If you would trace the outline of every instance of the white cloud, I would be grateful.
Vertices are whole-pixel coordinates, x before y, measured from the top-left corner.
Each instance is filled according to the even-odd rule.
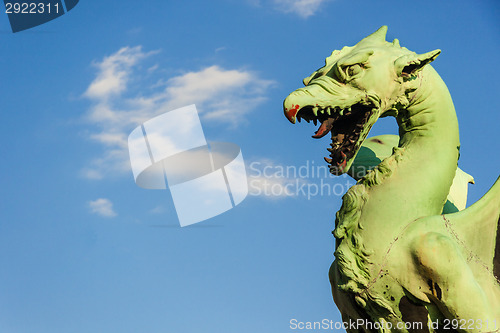
[[[79,173],[85,178],[95,180],[99,180],[103,178],[103,173],[95,168],[85,168]]]
[[[163,214],[166,210],[165,206],[161,205],[159,205],[149,211],[150,214]]]
[[[167,81],[167,86],[165,90],[165,96],[168,100],[167,105],[171,108],[176,108],[191,104],[196,104],[199,109],[205,112],[204,117],[210,119],[229,123],[235,126],[244,120],[244,114],[254,108],[265,100],[265,94],[267,90],[274,82],[269,80],[264,80],[259,78],[252,72],[240,70],[227,70],[214,65],[195,72],[189,72],[171,79]]]
[[[94,65],[99,69],[99,73],[97,76],[87,89],[85,93],[86,96],[93,99],[103,99],[123,92],[126,88],[127,80],[128,82],[131,67],[135,65],[138,61],[148,55],[143,53],[140,46],[132,47],[124,47],[114,54],[105,58],[100,62]]]
[[[89,207],[91,212],[98,215],[105,217],[113,217],[117,216],[116,212],[113,210],[113,206],[112,202],[108,199],[104,198],[100,198],[93,201],[89,201],[88,204]]]
[[[160,65],[156,64],[152,66],[147,69],[148,73],[151,73],[155,71],[160,67],[158,66]]]
[[[330,0],[273,0],[278,7],[278,9],[286,13],[293,13],[305,18],[309,17],[315,14],[319,9],[322,4]]]
[[[90,134],[89,138],[101,144],[103,149],[103,154],[94,160],[80,173],[85,177],[91,179],[100,179],[109,174],[115,174],[130,170],[130,165],[127,148],[127,136],[133,129],[145,121],[165,112],[194,103],[204,120],[223,124],[235,127],[246,121],[244,115],[266,100],[267,89],[275,83],[261,78],[256,74],[250,71],[238,69],[225,69],[215,65],[196,70],[187,71],[179,75],[167,79],[155,77],[151,84],[138,83],[139,79],[163,72],[160,65],[147,66],[141,71],[141,61],[157,52],[144,52],[140,46],[122,48],[113,54],[93,63],[97,70],[95,79],[90,83],[83,96],[92,101],[92,105],[86,116],[87,121],[97,126],[99,130]]]

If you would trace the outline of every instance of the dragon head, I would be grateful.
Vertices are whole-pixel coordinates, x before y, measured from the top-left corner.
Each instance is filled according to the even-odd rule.
[[[347,171],[371,128],[379,117],[396,116],[399,109],[408,105],[408,94],[416,89],[416,80],[424,66],[434,60],[439,55],[440,49],[419,55],[399,45],[399,41],[395,39],[392,43],[385,41],[387,26],[382,27],[352,47],[345,47],[340,50],[335,50],[325,61],[325,65],[303,80],[305,86],[294,91],[284,100],[284,114],[292,124],[303,119],[321,125],[312,138],[320,138],[331,132],[330,157],[325,157],[325,161],[329,164],[331,173],[339,175]]]

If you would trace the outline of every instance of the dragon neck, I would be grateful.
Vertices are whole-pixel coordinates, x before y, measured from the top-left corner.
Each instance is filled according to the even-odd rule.
[[[337,218],[335,235],[338,239],[349,238],[355,230],[361,229],[363,224],[366,230],[388,230],[396,232],[413,220],[425,216],[440,214],[444,204],[455,175],[459,153],[459,145],[458,124],[452,100],[446,85],[431,66],[426,66],[417,79],[407,82],[409,86],[406,106],[399,109],[396,117],[399,127],[400,139],[398,147],[394,148],[394,153],[383,161],[349,190],[343,200],[343,205]],[[366,234],[367,240],[372,236]]]
[[[412,86],[407,96],[409,102],[406,107],[398,110],[397,119],[400,135],[399,147],[394,148],[394,153],[383,161],[350,189],[343,198],[342,206],[336,217],[334,236],[338,239],[335,253],[341,278],[339,288],[343,290],[353,292],[366,301],[368,284],[371,279],[369,267],[372,255],[386,252],[387,238],[393,239],[411,222],[421,217],[440,214],[452,183],[456,171],[459,152],[458,124],[453,104],[446,85],[432,67],[427,66],[414,82],[406,82]],[[377,302],[381,308],[390,309],[383,301]]]
[[[459,153],[459,143],[458,124],[452,100],[446,85],[431,66],[426,66],[418,78],[406,84],[412,85],[407,96],[409,103],[399,110],[396,117],[399,127],[400,140],[392,155],[384,160],[347,192],[356,193],[363,193],[361,202],[343,205],[341,213],[350,210],[362,211],[358,223],[375,228],[398,231],[400,227],[418,218],[441,213],[455,175]],[[344,201],[349,200],[349,196],[345,196]],[[339,230],[338,234],[345,234]],[[381,203],[391,203],[386,205]]]
[[[460,148],[457,117],[449,91],[441,78],[431,66],[427,66],[415,84],[419,86],[408,96],[410,101],[409,105],[398,113],[397,119],[400,137],[399,148],[400,152],[399,161],[395,167],[391,176],[387,179],[388,184],[379,188],[374,188],[373,191],[386,191],[388,195],[399,193],[390,198],[393,203],[400,201],[402,210],[409,210],[415,215],[408,218],[416,218],[440,213],[445,202],[456,171]]]

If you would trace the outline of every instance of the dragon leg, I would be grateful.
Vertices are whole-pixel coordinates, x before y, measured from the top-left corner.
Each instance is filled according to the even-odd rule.
[[[423,277],[427,280],[428,286],[427,296],[439,309],[447,319],[458,319],[464,325],[465,331],[478,332],[492,332],[497,331],[499,322],[491,303],[482,287],[477,281],[462,252],[455,241],[447,235],[436,232],[428,232],[416,238],[412,247],[414,259]],[[485,323],[489,323],[488,328]]]

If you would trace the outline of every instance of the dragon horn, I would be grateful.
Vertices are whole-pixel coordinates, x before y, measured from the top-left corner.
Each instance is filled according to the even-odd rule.
[[[376,31],[370,35],[364,38],[361,42],[372,42],[378,43],[385,42],[385,39],[387,32],[388,27],[385,25],[381,27]]]

